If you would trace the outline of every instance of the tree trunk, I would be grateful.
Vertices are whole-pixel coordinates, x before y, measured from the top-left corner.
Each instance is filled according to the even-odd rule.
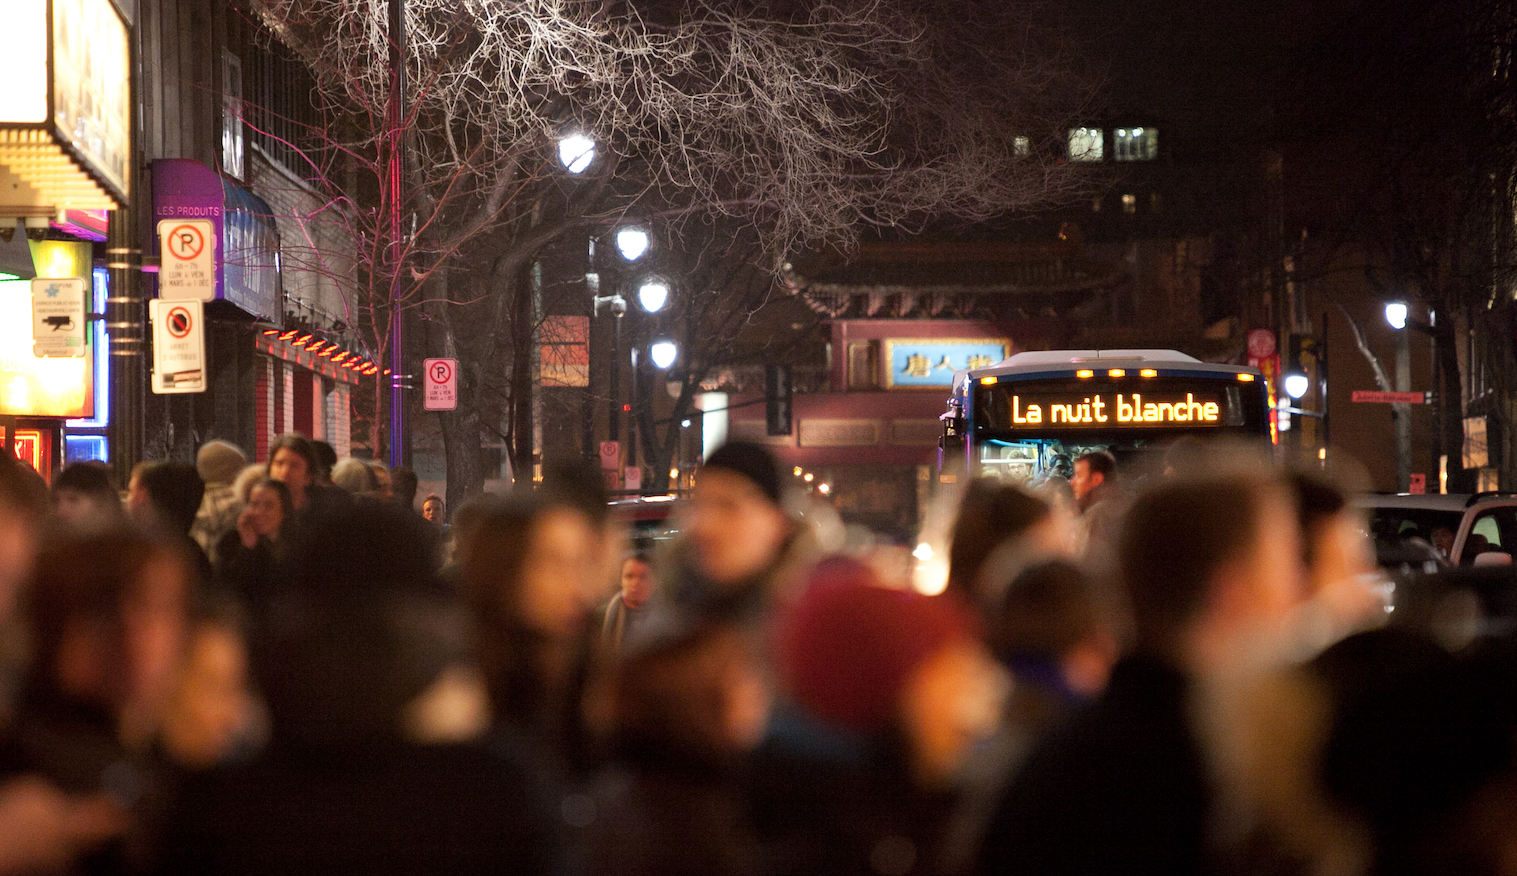
[[[1438,381],[1435,387],[1437,407],[1435,455],[1447,455],[1448,489],[1452,492],[1467,492],[1473,490],[1475,483],[1474,473],[1465,471],[1463,464],[1464,437],[1462,384],[1458,353],[1458,335],[1452,315],[1440,315],[1432,336],[1437,358]]]
[[[512,343],[509,405],[511,411],[510,450],[514,484],[518,487],[529,486],[533,483],[535,457],[534,436],[535,414],[535,371],[533,367],[537,326],[536,288],[533,275],[533,267],[530,263],[515,269],[512,280],[514,295],[511,300],[511,329]]]
[[[480,388],[484,383],[481,367],[488,367],[488,361],[469,361],[461,355],[453,320],[464,315],[450,301],[447,273],[435,270],[425,281],[424,292],[428,316],[428,348],[434,356],[458,359],[458,394],[456,411],[438,413],[443,442],[446,468],[445,500],[448,508],[457,508],[469,498],[482,492],[485,475],[481,451],[483,437],[480,414]]]

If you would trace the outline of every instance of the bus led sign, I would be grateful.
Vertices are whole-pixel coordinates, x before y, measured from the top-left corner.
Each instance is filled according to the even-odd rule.
[[[1019,393],[1011,396],[1011,424],[1013,428],[1033,426],[1046,427],[1187,425],[1192,426],[1213,426],[1222,424],[1221,405],[1213,400],[1198,400],[1194,393],[1186,392],[1184,399],[1172,398],[1160,401],[1150,394],[1146,400],[1143,393],[1100,393],[1058,400],[1056,396],[1037,395],[1025,400]]]

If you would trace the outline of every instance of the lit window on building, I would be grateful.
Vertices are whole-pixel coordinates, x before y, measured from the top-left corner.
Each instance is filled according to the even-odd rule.
[[[1114,159],[1120,161],[1153,160],[1157,154],[1157,129],[1150,127],[1133,127],[1131,128],[1117,128],[1114,132]]]
[[[1074,161],[1101,161],[1104,157],[1104,140],[1103,129],[1081,127],[1070,130],[1068,144],[1069,158]]]
[[[1013,143],[1013,151],[1015,156],[1020,157],[1024,157],[1030,155],[1030,138],[1026,136],[1015,136]]]
[[[1137,200],[1136,195],[1132,194],[1123,194],[1121,198],[1123,214],[1132,215],[1136,214]]]

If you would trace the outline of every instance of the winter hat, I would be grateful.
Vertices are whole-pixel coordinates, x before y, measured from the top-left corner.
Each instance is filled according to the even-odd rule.
[[[704,468],[719,468],[734,472],[750,480],[774,503],[780,504],[781,484],[778,466],[772,454],[762,446],[746,442],[732,442],[724,445],[713,453],[704,463]]]
[[[196,467],[205,485],[231,484],[248,461],[243,451],[231,443],[219,439],[207,442],[199,449],[196,460]]]
[[[903,689],[914,671],[946,646],[972,635],[972,620],[951,598],[883,587],[871,567],[851,558],[833,557],[816,565],[800,598],[780,620],[777,642],[781,680],[797,705],[823,721],[865,733],[884,729],[894,719]]]

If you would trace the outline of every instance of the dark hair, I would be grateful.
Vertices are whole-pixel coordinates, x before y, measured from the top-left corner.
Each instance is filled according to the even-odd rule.
[[[651,552],[644,550],[636,550],[624,556],[622,562],[623,566],[627,561],[635,561],[651,567],[653,566],[653,560]]]
[[[312,469],[313,478],[325,480],[329,478],[332,468],[336,465],[338,458],[334,447],[327,442],[320,440],[309,440],[316,465]]]
[[[315,741],[349,741],[399,738],[402,709],[429,685],[446,665],[461,657],[461,645],[448,636],[449,600],[436,576],[438,549],[434,531],[413,515],[380,502],[342,504],[313,510],[309,523],[290,532],[274,588],[260,608],[258,635],[252,636],[254,671],[270,709],[276,734]]]
[[[1108,451],[1100,450],[1085,453],[1076,458],[1075,463],[1085,462],[1090,474],[1102,474],[1106,480],[1111,481],[1117,474],[1117,465],[1115,457]]]
[[[1296,470],[1289,473],[1288,482],[1294,497],[1298,523],[1302,534],[1301,542],[1304,562],[1308,567],[1315,561],[1315,542],[1318,528],[1342,512],[1348,504],[1346,495],[1337,486],[1320,475],[1304,471]]]
[[[251,497],[252,492],[260,488],[265,488],[274,492],[279,499],[283,513],[283,520],[287,522],[292,518],[295,512],[292,495],[287,485],[280,481],[264,476],[250,485],[247,493]]]
[[[179,534],[188,534],[193,525],[204,495],[204,482],[195,466],[187,463],[163,462],[146,462],[138,464],[132,475],[146,492],[161,521]]]
[[[57,686],[57,665],[66,637],[76,622],[82,619],[105,622],[101,634],[125,638],[125,609],[142,585],[141,574],[153,561],[167,558],[177,562],[188,579],[193,569],[182,549],[162,543],[134,529],[116,528],[90,533],[59,531],[43,542],[35,568],[35,579],[26,608],[35,645],[24,696],[31,703],[62,695]],[[188,613],[189,587],[184,594]]]
[[[1263,498],[1271,487],[1267,481],[1245,475],[1232,474],[1162,481],[1135,500],[1124,518],[1117,545],[1117,567],[1129,599],[1139,649],[1168,651],[1202,606],[1218,570],[1250,549],[1261,521]]]
[[[605,482],[600,473],[578,457],[571,459],[550,460],[544,467],[541,489],[550,504],[569,505],[585,514],[597,528],[603,527],[609,518],[610,512]]]
[[[970,483],[964,495],[949,547],[949,570],[948,587],[976,605],[981,604],[980,581],[986,561],[999,546],[1022,535],[1049,515],[1051,510],[1047,503],[1017,487],[990,478],[979,478]]]
[[[278,451],[283,450],[288,450],[301,456],[306,462],[309,476],[314,480],[319,476],[319,469],[315,452],[310,441],[300,434],[290,433],[277,437],[268,447],[268,460],[265,467],[266,473]]]
[[[33,520],[40,520],[46,515],[49,507],[48,483],[35,470],[15,457],[12,453],[0,453],[0,507],[16,511],[28,516]]]
[[[1004,656],[1024,655],[1057,657],[1108,626],[1109,613],[1102,604],[1094,582],[1081,568],[1067,561],[1052,561],[1027,568],[1013,580],[1004,596],[991,638],[996,651]]]
[[[563,704],[556,701],[551,675],[543,661],[549,642],[544,633],[530,626],[523,617],[521,606],[523,583],[535,533],[546,514],[555,509],[579,510],[575,504],[555,500],[549,493],[516,492],[505,496],[478,496],[463,505],[455,516],[456,560],[461,590],[478,632],[479,664],[485,679],[497,722],[532,722],[547,717],[559,719],[550,712]]]
[[[68,489],[91,495],[109,496],[119,501],[119,493],[109,468],[102,462],[94,460],[68,464],[54,477],[52,487],[55,494],[58,490]]]
[[[391,469],[391,484],[393,497],[396,504],[409,510],[413,507],[418,486],[418,477],[412,468],[402,465]]]
[[[734,671],[754,664],[747,640],[737,628],[721,625],[705,625],[639,641],[613,666],[608,683],[611,739],[618,752],[630,758],[655,757],[666,763],[671,756],[694,767],[719,763],[732,753],[725,724],[728,690]]]

